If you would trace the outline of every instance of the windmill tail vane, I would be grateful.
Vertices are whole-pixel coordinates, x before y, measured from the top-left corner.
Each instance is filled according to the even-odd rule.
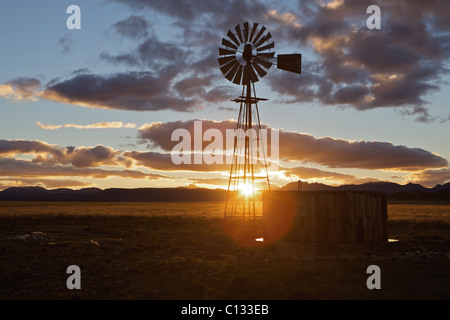
[[[229,30],[226,37],[222,38],[218,61],[222,72],[226,79],[237,85],[242,85],[242,95],[233,101],[240,104],[237,126],[237,132],[241,133],[254,129],[260,132],[261,126],[258,102],[267,100],[256,96],[255,83],[265,76],[275,63],[278,69],[301,74],[301,54],[282,54],[275,56],[275,44],[270,33],[267,28],[256,23],[251,26],[247,21],[242,26],[238,24],[233,30]],[[258,133],[255,137],[247,134],[235,136],[233,158],[229,177],[227,197],[225,208],[225,217],[232,217],[255,218],[257,214],[257,190],[271,189],[265,156],[261,161],[253,161],[257,156],[252,147],[254,138],[258,140]],[[262,168],[258,168],[258,164],[262,162]]]

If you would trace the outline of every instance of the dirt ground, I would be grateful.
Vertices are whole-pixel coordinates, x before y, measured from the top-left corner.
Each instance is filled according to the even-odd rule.
[[[253,234],[244,240],[240,233],[242,223],[234,221],[225,221],[220,215],[219,204],[196,208],[196,214],[186,214],[192,211],[192,204],[180,205],[170,214],[150,214],[144,210],[145,204],[127,204],[111,206],[104,213],[104,205],[83,204],[78,207],[67,204],[25,204],[3,203],[0,208],[0,299],[29,300],[68,299],[123,300],[213,300],[220,299],[243,300],[322,300],[399,299],[443,300],[450,299],[450,224],[445,216],[419,218],[399,217],[395,212],[405,212],[406,208],[397,207],[392,209],[388,223],[389,237],[400,241],[387,243],[383,250],[365,252],[360,254],[313,257],[294,255],[281,255],[276,246],[254,241],[261,233],[261,218],[257,219]],[[368,290],[366,283],[369,276],[366,269],[371,265],[378,265],[381,271],[381,290]],[[76,264],[81,270],[81,290],[68,290],[66,283],[69,275],[66,268]],[[80,214],[82,206],[91,209]],[[137,214],[124,214],[126,208]]]

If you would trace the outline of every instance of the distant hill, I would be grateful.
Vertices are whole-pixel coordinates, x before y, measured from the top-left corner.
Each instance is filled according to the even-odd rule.
[[[78,190],[74,190],[65,188],[48,190],[41,187],[11,187],[0,192],[0,200],[19,201],[86,201],[109,202],[185,202],[208,201],[225,201],[227,191],[222,189],[190,188],[145,188],[129,189],[113,188],[104,190],[96,188],[87,188]],[[418,184],[411,183],[404,185],[388,182],[372,182],[359,185],[352,185],[332,186],[316,183],[309,184],[303,181],[302,186],[302,191],[316,191],[339,190],[343,191],[347,190],[352,191],[377,191],[386,192],[390,201],[445,201],[450,202],[450,182],[443,185],[438,185],[433,188],[426,188]],[[282,190],[297,190],[298,186],[298,182],[292,182],[279,189]]]
[[[101,189],[97,188],[86,188],[78,190],[74,190],[66,188],[48,190],[42,187],[11,187],[0,192],[0,200],[30,201],[87,201],[87,198],[96,193],[102,191]]]
[[[63,189],[56,189],[50,190],[40,187],[11,187],[0,192],[0,200],[19,201],[87,201],[110,202],[171,202],[218,201],[224,201],[226,198],[226,191],[219,189],[215,190],[211,189],[195,188],[149,188],[123,189],[115,188],[103,190],[96,188],[88,188],[79,190]]]
[[[331,186],[317,183],[309,184],[305,182],[302,182],[302,191],[316,191],[339,190],[346,191],[344,190],[353,191],[377,191],[386,192],[389,200],[394,201],[450,201],[450,182],[443,185],[438,185],[433,188],[427,188],[419,184],[415,184],[409,183],[405,185],[389,182],[370,182],[359,185],[353,185]],[[298,190],[298,182],[292,182],[281,188],[281,190]]]
[[[380,191],[385,192],[388,194],[392,194],[398,192],[409,192],[418,191],[429,192],[438,191],[433,189],[429,189],[418,184],[414,184],[410,183],[405,185],[401,185],[396,183],[390,182],[370,182],[358,185],[350,184],[352,185],[331,186],[317,183],[309,184],[306,182],[302,182],[302,190],[307,191],[334,190],[364,191]],[[281,190],[297,190],[298,186],[298,182],[292,182],[281,188]],[[440,186],[439,190],[443,189],[446,190],[450,190],[450,183],[443,186]]]
[[[129,189],[120,189],[114,188],[100,191],[90,196],[90,201],[99,201],[140,202],[186,202],[209,201],[222,201],[226,200],[226,191],[222,189],[190,188],[151,188]]]

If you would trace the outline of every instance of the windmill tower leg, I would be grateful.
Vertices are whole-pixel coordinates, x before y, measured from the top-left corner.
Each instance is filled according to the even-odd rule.
[[[260,190],[270,188],[269,179],[263,143],[259,138],[261,127],[256,94],[251,85],[246,85],[243,90],[247,95],[233,101],[240,102],[240,108],[234,141],[233,160],[229,177],[227,197],[224,214],[225,218],[237,218],[243,222],[242,228],[244,237],[249,237],[251,231],[255,232],[255,225],[256,217],[262,213],[257,210],[261,208]],[[261,148],[263,151],[261,160]],[[259,150],[254,149],[258,146]]]

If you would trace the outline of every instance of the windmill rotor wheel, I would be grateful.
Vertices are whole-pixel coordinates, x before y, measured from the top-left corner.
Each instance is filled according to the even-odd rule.
[[[246,85],[257,82],[261,78],[265,76],[272,65],[271,59],[275,57],[274,44],[271,40],[272,36],[265,27],[255,22],[251,28],[249,23],[245,22],[242,26],[238,24],[233,30],[228,31],[227,36],[222,39],[222,45],[219,49],[219,56],[218,61],[222,72],[227,79],[233,83],[239,85]]]

